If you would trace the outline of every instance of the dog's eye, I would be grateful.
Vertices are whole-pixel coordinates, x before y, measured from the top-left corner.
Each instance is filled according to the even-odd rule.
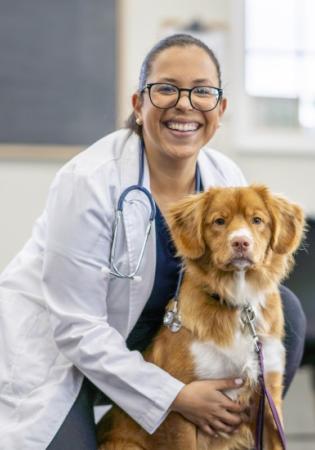
[[[254,218],[253,216],[252,222],[253,224],[257,224],[257,225],[261,223],[262,223],[262,219],[260,217],[256,216]]]
[[[225,223],[225,219],[223,218],[218,218],[214,220],[214,223],[218,225],[224,225]]]

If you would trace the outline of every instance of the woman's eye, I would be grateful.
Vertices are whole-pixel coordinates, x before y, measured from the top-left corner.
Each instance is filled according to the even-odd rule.
[[[217,225],[224,225],[225,223],[225,219],[223,218],[218,218],[214,220],[214,223]]]
[[[260,217],[256,216],[252,218],[252,223],[257,225],[261,223],[262,223],[262,219]]]
[[[167,95],[171,94],[175,94],[177,89],[172,86],[168,85],[160,85],[159,87],[158,85],[157,92],[160,94]]]
[[[211,96],[212,94],[211,89],[207,87],[196,87],[195,89],[194,87],[193,93],[199,96]]]

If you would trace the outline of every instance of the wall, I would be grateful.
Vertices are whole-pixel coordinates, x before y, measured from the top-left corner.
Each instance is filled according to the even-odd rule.
[[[314,199],[315,185],[315,156],[299,155],[297,150],[297,156],[283,156],[275,155],[271,156],[261,155],[254,155],[254,156],[238,154],[234,158],[242,169],[249,182],[260,182],[266,184],[275,192],[283,194],[292,200],[300,203],[308,214],[315,217],[315,203]]]
[[[55,174],[62,164],[54,162],[17,162],[0,160],[0,236],[0,271],[4,268],[7,263],[19,250],[31,234],[32,226],[35,220],[40,214],[45,202],[49,185]]]

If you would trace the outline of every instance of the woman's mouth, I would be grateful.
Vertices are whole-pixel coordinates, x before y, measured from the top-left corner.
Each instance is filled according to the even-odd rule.
[[[180,133],[192,133],[199,129],[201,125],[197,122],[181,122],[170,120],[165,122],[164,123],[164,124],[167,128],[173,132]]]

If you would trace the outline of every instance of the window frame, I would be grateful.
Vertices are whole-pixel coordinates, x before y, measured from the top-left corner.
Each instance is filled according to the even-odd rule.
[[[230,56],[229,73],[234,75],[229,80],[229,90],[228,94],[230,107],[231,124],[234,146],[237,153],[244,154],[260,154],[265,153],[283,155],[310,155],[315,154],[315,129],[308,129],[301,127],[289,127],[253,126],[250,121],[255,101],[251,96],[246,93],[245,86],[245,59],[246,55],[245,42],[245,0],[240,0],[236,2],[231,2],[230,17],[231,30],[230,43]]]

